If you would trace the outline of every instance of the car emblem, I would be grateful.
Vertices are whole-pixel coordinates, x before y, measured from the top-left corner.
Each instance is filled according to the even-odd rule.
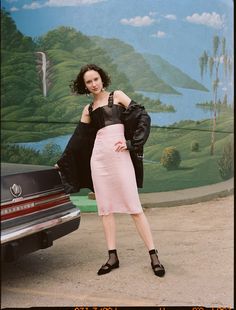
[[[20,185],[16,184],[13,184],[10,188],[10,190],[11,194],[15,197],[19,197],[22,193],[22,189]]]

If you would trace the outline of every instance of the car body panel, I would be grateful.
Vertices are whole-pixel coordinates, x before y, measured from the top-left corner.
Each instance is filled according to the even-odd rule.
[[[58,170],[51,167],[40,167],[23,165],[23,166],[5,164],[1,178],[1,246],[2,254],[1,256],[4,261],[12,261],[21,256],[53,245],[53,241],[61,237],[66,235],[79,228],[80,222],[80,210],[70,200],[69,195],[65,193]]]

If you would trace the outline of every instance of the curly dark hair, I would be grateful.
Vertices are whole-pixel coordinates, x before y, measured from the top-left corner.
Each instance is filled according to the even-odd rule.
[[[72,80],[70,85],[69,85],[73,93],[80,94],[89,94],[89,92],[86,88],[84,81],[84,74],[88,71],[93,70],[98,72],[101,77],[103,83],[103,87],[108,87],[111,82],[111,80],[109,76],[103,69],[98,66],[94,64],[88,64],[84,66],[83,66],[80,71],[75,80]]]

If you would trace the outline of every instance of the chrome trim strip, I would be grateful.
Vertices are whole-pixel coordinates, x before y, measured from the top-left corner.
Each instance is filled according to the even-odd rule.
[[[45,212],[53,210],[51,211],[53,211],[61,207],[62,206],[70,204],[74,205],[70,202],[72,201],[67,201],[69,202],[65,202],[49,208],[37,210],[34,210],[34,212],[26,213],[27,214],[19,215],[19,216],[4,220],[5,221],[1,221],[1,223],[10,222],[12,222],[16,220],[28,217],[30,218],[31,216],[36,214],[40,215]]]
[[[6,233],[5,235],[1,235],[1,244],[22,238],[27,236],[41,231],[58,225],[80,217],[80,210],[78,209],[68,214],[63,215],[58,218],[49,220],[45,222],[39,223],[29,227],[20,229],[20,230],[12,232]]]
[[[55,203],[59,202],[64,198],[68,198],[67,195],[61,194],[60,196],[54,197],[34,202],[28,203],[24,200],[20,201],[23,202],[18,205],[13,206],[9,207],[1,208],[1,216],[3,216],[6,214],[11,214],[20,211],[28,209],[32,209],[33,212],[33,208],[38,206],[46,204],[51,202],[55,202]],[[69,203],[69,200],[68,201]]]

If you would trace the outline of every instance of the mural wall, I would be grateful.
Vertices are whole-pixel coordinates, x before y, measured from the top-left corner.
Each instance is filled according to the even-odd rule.
[[[52,166],[59,157],[80,118],[84,106],[91,102],[92,98],[84,96],[75,96],[70,93],[69,82],[75,78],[82,65],[89,63],[94,63],[102,67],[110,74],[112,81],[110,90],[122,89],[133,99],[144,105],[152,120],[151,134],[145,148],[145,185],[142,192],[164,191],[200,186],[219,182],[233,177],[233,111],[234,107],[233,90],[233,1],[227,0],[147,0],[143,1],[127,0],[43,0],[39,1],[17,0],[3,0],[1,5],[1,43],[2,67],[1,78],[2,162],[21,163]]]

